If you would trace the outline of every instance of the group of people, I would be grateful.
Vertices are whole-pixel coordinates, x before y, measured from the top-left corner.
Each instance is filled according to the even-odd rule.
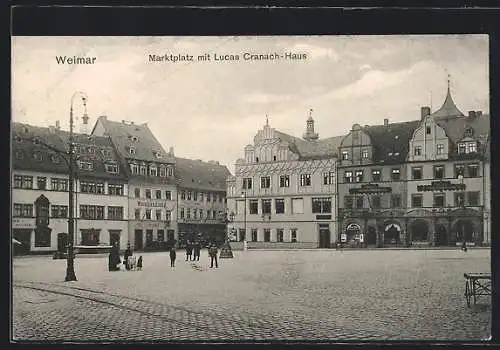
[[[122,262],[120,256],[120,252],[118,244],[114,243],[111,248],[110,252],[108,256],[108,267],[109,271],[120,271],[120,265]],[[131,248],[129,243],[124,253],[123,263],[126,270],[131,270],[132,267],[129,262],[129,257],[133,256]],[[136,264],[137,269],[142,269],[142,256],[140,256]]]
[[[199,261],[201,248],[201,245],[199,241],[192,242],[188,240],[186,244],[186,261]]]

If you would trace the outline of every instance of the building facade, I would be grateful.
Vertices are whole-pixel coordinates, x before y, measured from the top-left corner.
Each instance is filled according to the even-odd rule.
[[[108,135],[126,171],[128,179],[128,215],[129,233],[128,242],[134,250],[164,250],[178,238],[176,201],[177,197],[177,189],[175,177],[175,159],[172,148],[166,152],[146,124],[135,124],[131,122],[116,122],[108,120],[105,116],[100,116],[97,121],[91,135],[101,136]]]
[[[335,217],[337,204],[336,173],[337,151],[341,138],[335,137],[319,140],[319,136],[314,130],[314,121],[311,114],[307,121],[306,132],[302,139],[283,133],[269,126],[268,121],[263,129],[258,131],[253,143],[245,147],[245,155],[243,159],[237,159],[235,167],[235,175],[227,179],[228,197],[228,230],[235,233],[235,239],[239,241],[248,241],[248,248],[296,247],[303,248],[329,247],[336,243],[337,221]]]
[[[12,229],[13,237],[22,243],[14,248],[19,252],[51,252],[64,249],[68,239],[68,167],[66,155],[69,143],[69,134],[56,127],[42,128],[14,122],[12,128]],[[108,245],[118,241],[121,248],[125,250],[128,237],[127,213],[128,207],[128,187],[124,170],[119,161],[112,144],[108,137],[97,137],[81,134],[74,134],[75,151],[77,156],[76,169],[74,214],[75,220],[75,245]]]
[[[182,247],[188,240],[192,241],[196,239],[205,242],[223,242],[226,237],[226,180],[230,173],[226,166],[221,165],[216,161],[207,162],[176,157],[175,175],[177,180],[178,189],[177,194],[179,243]]]

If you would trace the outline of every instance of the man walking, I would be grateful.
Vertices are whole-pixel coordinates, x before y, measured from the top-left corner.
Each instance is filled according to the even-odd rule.
[[[200,257],[200,255],[201,245],[199,241],[196,241],[193,248],[193,260],[198,261],[199,261]]]
[[[171,267],[175,267],[176,254],[175,245],[172,245],[170,249],[169,256],[170,254]]]
[[[211,263],[210,268],[213,268],[214,260],[215,262],[215,267],[218,268],[218,264],[217,257],[218,251],[217,246],[213,243],[212,243],[209,249],[209,255],[211,259]]]

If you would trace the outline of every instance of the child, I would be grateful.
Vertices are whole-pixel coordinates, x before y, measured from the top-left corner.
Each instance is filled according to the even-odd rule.
[[[137,263],[137,270],[141,270],[142,269],[143,257],[141,256],[139,256]]]

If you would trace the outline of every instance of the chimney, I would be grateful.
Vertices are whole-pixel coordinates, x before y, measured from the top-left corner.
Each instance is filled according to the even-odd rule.
[[[384,120],[384,125],[388,125],[389,124],[389,120],[390,119],[386,118]]]
[[[174,156],[174,147],[170,147],[169,150],[170,155],[173,156]]]
[[[468,111],[468,117],[470,118],[474,118],[476,115],[475,111]]]
[[[421,108],[421,120],[422,120],[431,114],[431,112],[430,107],[426,106],[422,107]]]
[[[60,124],[59,120],[56,120],[55,124],[55,128],[56,130],[60,130]]]

